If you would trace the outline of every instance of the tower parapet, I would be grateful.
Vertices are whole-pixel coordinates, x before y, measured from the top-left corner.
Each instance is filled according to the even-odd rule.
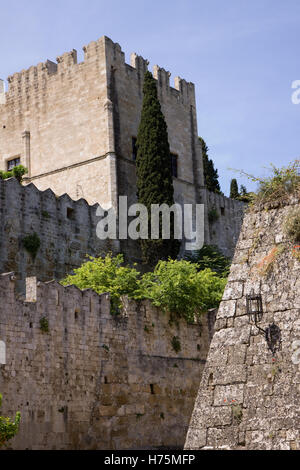
[[[0,105],[3,104],[5,104],[5,84],[3,80],[1,78],[0,81]]]

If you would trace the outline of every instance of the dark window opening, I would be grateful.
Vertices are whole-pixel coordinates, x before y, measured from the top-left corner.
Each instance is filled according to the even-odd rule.
[[[171,153],[171,166],[172,176],[174,177],[178,177],[178,156],[174,154]]]
[[[221,215],[223,215],[224,217],[225,213],[225,208],[223,207],[221,207]]]
[[[132,157],[133,161],[136,161],[137,155],[137,150],[138,152],[137,145],[137,138],[133,137],[132,140]]]
[[[74,209],[73,209],[69,207],[67,209],[67,218],[73,220],[74,218]]]
[[[7,170],[10,171],[15,167],[20,165],[20,157],[18,157],[13,159],[12,159],[8,161],[7,162]]]
[[[150,390],[152,395],[156,394],[154,392],[154,388],[153,384],[150,384]]]

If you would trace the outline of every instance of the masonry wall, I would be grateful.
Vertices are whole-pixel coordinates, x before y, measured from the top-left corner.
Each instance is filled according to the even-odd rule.
[[[299,300],[300,278],[299,246],[294,244],[286,235],[283,229],[286,219],[291,212],[296,210],[300,213],[299,201],[291,200],[289,204],[282,207],[271,207],[258,212],[249,212],[245,219],[233,262],[229,279],[217,317],[215,334],[212,341],[186,440],[186,449],[209,449],[287,450],[300,448],[300,393],[300,304]],[[254,294],[261,294],[263,302],[263,316],[258,326],[264,330],[273,322],[281,329],[281,349],[273,355],[267,344],[264,334],[250,321],[246,311],[246,296],[253,289]]]
[[[8,77],[9,87],[7,94],[0,88],[0,161],[2,170],[6,168],[7,160],[19,156],[23,165],[29,168],[29,181],[34,182],[42,191],[51,188],[58,195],[68,193],[72,199],[86,198],[92,204],[97,202],[104,206],[116,203],[116,193],[129,196],[131,200],[135,200],[135,167],[132,163],[132,137],[136,137],[141,113],[143,78],[149,62],[133,53],[131,57],[131,65],[125,64],[125,58],[120,46],[105,36],[84,47],[84,61],[77,64],[77,52],[73,50],[58,57],[56,63],[49,61]],[[176,192],[187,202],[194,202],[199,185],[203,185],[203,174],[201,152],[197,137],[197,124],[194,85],[176,77],[174,89],[169,84],[169,73],[155,65],[154,75],[158,82],[159,96],[168,126],[171,151],[178,156],[179,175],[175,182]],[[117,155],[118,162],[110,162],[111,154]]]
[[[108,295],[99,296],[91,290],[81,291],[74,287],[65,288],[55,282],[36,284],[36,279],[27,279],[26,301],[16,298],[14,277],[11,273],[0,276],[0,340],[6,343],[6,365],[0,365],[0,388],[4,398],[0,415],[11,416],[20,409],[22,419],[19,433],[10,444],[12,449],[115,449],[182,448],[213,329],[214,312],[203,317],[200,324],[187,325],[184,321],[170,324],[170,318],[146,302],[138,303],[124,299],[122,315],[117,317],[110,314],[110,303]],[[171,345],[174,335],[180,340],[181,351],[176,353]],[[48,320],[49,332],[43,332],[40,327],[42,317]]]
[[[84,49],[85,56],[83,62],[77,64],[77,52],[74,50],[57,58],[57,63],[49,61],[8,77],[9,88],[5,96],[5,104],[0,104],[0,134],[1,168],[5,169],[7,160],[17,156],[21,156],[21,163],[29,169],[29,176],[41,190],[51,187],[56,194],[60,195],[67,192],[74,200],[83,197],[91,203],[108,204],[111,196],[107,190],[110,176],[104,158],[109,150],[109,140],[106,102],[107,96],[105,40],[89,43]],[[67,168],[71,169],[63,174],[56,171]],[[83,169],[82,164],[87,162],[91,163]],[[74,172],[73,165],[77,166]]]
[[[107,68],[109,88],[109,97],[113,104],[114,120],[115,150],[118,156],[119,186],[120,194],[124,195],[128,193],[135,202],[135,192],[132,187],[134,180],[134,168],[132,156],[132,138],[137,136],[143,100],[143,78],[148,66],[148,61],[135,54],[131,54],[131,65],[126,64],[124,54],[119,45],[107,42]],[[201,151],[198,141],[195,94],[194,85],[176,76],[173,88],[170,84],[170,73],[155,65],[153,74],[157,81],[158,94],[167,125],[171,152],[178,156],[178,177],[175,181],[176,190],[186,202],[195,202],[195,193],[198,185],[203,185],[203,174]]]
[[[223,195],[204,190],[202,191],[205,208],[206,221],[205,228],[205,239],[207,244],[218,246],[226,257],[233,258],[235,250],[239,237],[243,221],[246,205],[242,202],[226,197]]]
[[[67,195],[58,197],[50,190],[40,191],[32,184],[25,186],[20,185],[15,178],[7,180],[0,179],[0,268],[1,272],[15,271],[19,287],[23,289],[26,276],[36,275],[39,280],[61,279],[75,268],[80,266],[86,260],[86,255],[99,256],[110,251],[117,252],[118,248],[117,242],[108,240],[104,242],[96,237],[96,226],[100,219],[96,214],[98,205],[89,206],[84,199],[74,201]],[[40,242],[40,247],[35,258],[24,248],[24,238],[35,233],[39,236]]]

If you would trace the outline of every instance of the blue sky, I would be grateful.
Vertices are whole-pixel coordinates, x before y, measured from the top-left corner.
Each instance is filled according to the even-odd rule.
[[[196,88],[199,135],[203,136],[210,150],[210,155],[219,171],[222,190],[228,195],[230,181],[233,176],[250,189],[255,189],[252,183],[232,172],[229,168],[241,169],[259,176],[269,174],[265,168],[271,164],[282,166],[299,157],[300,106],[291,102],[291,83],[300,78],[299,54],[300,32],[300,0],[294,0],[171,0],[109,0],[51,0],[13,0],[9,2],[0,0],[0,78],[6,79],[8,75],[49,59],[53,60],[65,51],[77,49],[81,60],[82,46],[104,35],[119,43],[125,53],[127,63],[131,52],[136,52],[150,61],[150,69],[155,63],[172,72],[171,83],[176,74],[195,83]]]

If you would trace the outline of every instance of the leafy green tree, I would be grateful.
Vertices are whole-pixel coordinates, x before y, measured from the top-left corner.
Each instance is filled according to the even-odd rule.
[[[0,171],[0,178],[5,179],[9,179],[7,178],[15,177],[21,184],[24,175],[28,173],[28,169],[21,165],[18,165],[11,170],[9,171]]]
[[[117,313],[120,303],[120,296],[127,295],[133,298],[138,291],[138,281],[140,274],[136,269],[124,266],[124,258],[122,254],[119,254],[115,257],[108,253],[104,258],[87,257],[90,259],[80,267],[74,270],[74,275],[69,275],[61,282],[64,286],[69,285],[75,285],[82,290],[90,288],[99,294],[109,292],[111,296],[112,310]]]
[[[136,161],[137,183],[137,190],[138,202],[144,205],[147,208],[149,216],[151,213],[151,204],[167,204],[170,208],[174,203],[174,193],[170,151],[168,137],[167,126],[162,112],[160,103],[158,99],[156,81],[148,70],[145,75],[143,92],[144,96],[141,117],[137,139],[137,147],[138,149]],[[174,239],[174,221],[172,220],[170,240],[152,240],[150,236],[148,240],[140,240],[143,259],[144,262],[151,266],[155,266],[159,259],[177,258],[180,246],[179,241]],[[151,234],[149,221],[149,236]]]
[[[241,185],[240,188],[240,195],[239,200],[245,203],[250,203],[252,200],[254,195],[253,194],[253,193],[247,191],[247,188],[243,185]]]
[[[198,270],[210,269],[217,274],[222,277],[228,277],[231,264],[231,260],[223,255],[217,246],[205,245],[201,249],[196,251],[190,255],[185,256],[187,260],[197,264]]]
[[[208,148],[203,138],[199,137],[200,145],[201,143],[203,161],[204,181],[206,186],[209,191],[216,193],[221,193],[220,185],[218,180],[219,176],[218,174],[218,170],[214,168],[214,164],[212,159],[209,159],[208,154],[209,149]]]
[[[185,318],[187,322],[193,322],[195,318],[206,312],[210,309],[218,306],[222,298],[227,279],[220,277],[209,269],[198,271],[198,265],[185,260],[170,260],[168,261],[160,261],[157,265],[153,273],[145,273],[142,280],[142,295],[151,300],[154,305],[164,310],[169,312],[176,317],[180,317]]]
[[[248,191],[247,193],[247,188],[243,185],[241,185],[240,188],[240,192],[241,196],[243,196],[247,195]]]
[[[238,186],[237,180],[235,178],[231,180],[230,191],[230,198],[235,199],[239,199],[240,196]]]
[[[125,295],[136,300],[149,299],[157,306],[175,316],[184,318],[188,321],[193,321],[194,317],[204,313],[211,308],[217,307],[222,297],[226,282],[226,279],[207,268],[201,270],[201,266],[186,260],[177,260],[159,261],[153,272],[142,274],[135,269],[123,265],[123,255],[114,256],[108,255],[104,258],[91,258],[79,268],[75,270],[74,275],[67,276],[62,282],[63,285],[75,285],[81,289],[91,288],[99,294],[104,293],[111,293],[112,313],[116,313],[121,306],[120,296]]]
[[[17,412],[16,415],[15,420],[13,421],[9,418],[4,417],[0,416],[0,448],[2,447],[10,440],[16,435],[19,429],[19,425],[21,417],[20,412]],[[0,393],[0,407],[1,409],[2,401],[2,396]]]

